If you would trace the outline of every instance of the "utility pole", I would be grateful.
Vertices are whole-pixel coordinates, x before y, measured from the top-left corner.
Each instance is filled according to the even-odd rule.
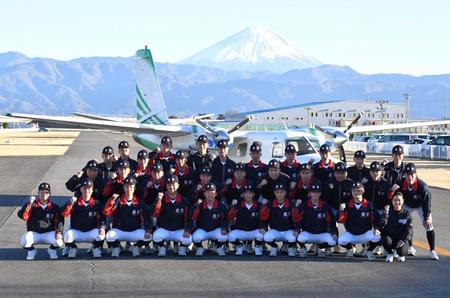
[[[384,122],[385,111],[388,109],[384,106],[390,101],[384,100],[377,100],[379,101],[375,101],[379,104],[379,108],[378,106],[377,109],[381,114],[380,119],[381,117],[381,123],[383,126]]]
[[[409,116],[410,112],[410,102],[411,94],[407,93],[403,93],[404,99],[405,99],[406,111],[406,123],[410,122],[409,121],[410,115]]]
[[[444,97],[444,107],[445,105],[444,112],[444,120],[447,120],[448,118],[448,98],[446,97]]]

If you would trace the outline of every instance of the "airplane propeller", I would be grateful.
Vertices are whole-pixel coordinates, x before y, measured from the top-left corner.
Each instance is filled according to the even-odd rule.
[[[207,123],[197,118],[195,120],[199,126],[200,126],[213,136],[214,142],[216,143],[220,140],[225,140],[229,142],[231,138],[230,135],[241,128],[247,123],[253,119],[254,118],[250,115],[233,127],[227,131],[223,130],[216,129],[211,126]]]

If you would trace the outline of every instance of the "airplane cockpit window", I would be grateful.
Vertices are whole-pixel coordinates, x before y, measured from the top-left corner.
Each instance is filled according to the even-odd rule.
[[[247,156],[247,143],[242,143],[238,145],[237,150],[237,157],[243,157]]]
[[[316,152],[311,143],[304,137],[301,137],[297,139],[287,140],[286,145],[291,144],[295,146],[297,151],[297,155],[301,155],[310,154],[316,153]]]

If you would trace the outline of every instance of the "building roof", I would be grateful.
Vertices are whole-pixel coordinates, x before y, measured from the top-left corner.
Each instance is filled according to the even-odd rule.
[[[264,109],[244,112],[235,114],[236,115],[245,115],[263,113],[264,113],[283,110],[297,108],[298,108],[321,105],[331,103],[342,102],[345,100],[335,100],[331,101],[321,101],[311,102],[294,105],[279,107],[272,108],[268,109]]]

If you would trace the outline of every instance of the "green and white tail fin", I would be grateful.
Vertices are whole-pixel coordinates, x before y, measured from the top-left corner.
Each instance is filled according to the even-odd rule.
[[[162,94],[154,63],[151,52],[146,46],[145,49],[141,49],[136,52],[135,74],[136,86],[136,96],[137,118],[138,123],[164,125],[169,124],[166,106]]]

